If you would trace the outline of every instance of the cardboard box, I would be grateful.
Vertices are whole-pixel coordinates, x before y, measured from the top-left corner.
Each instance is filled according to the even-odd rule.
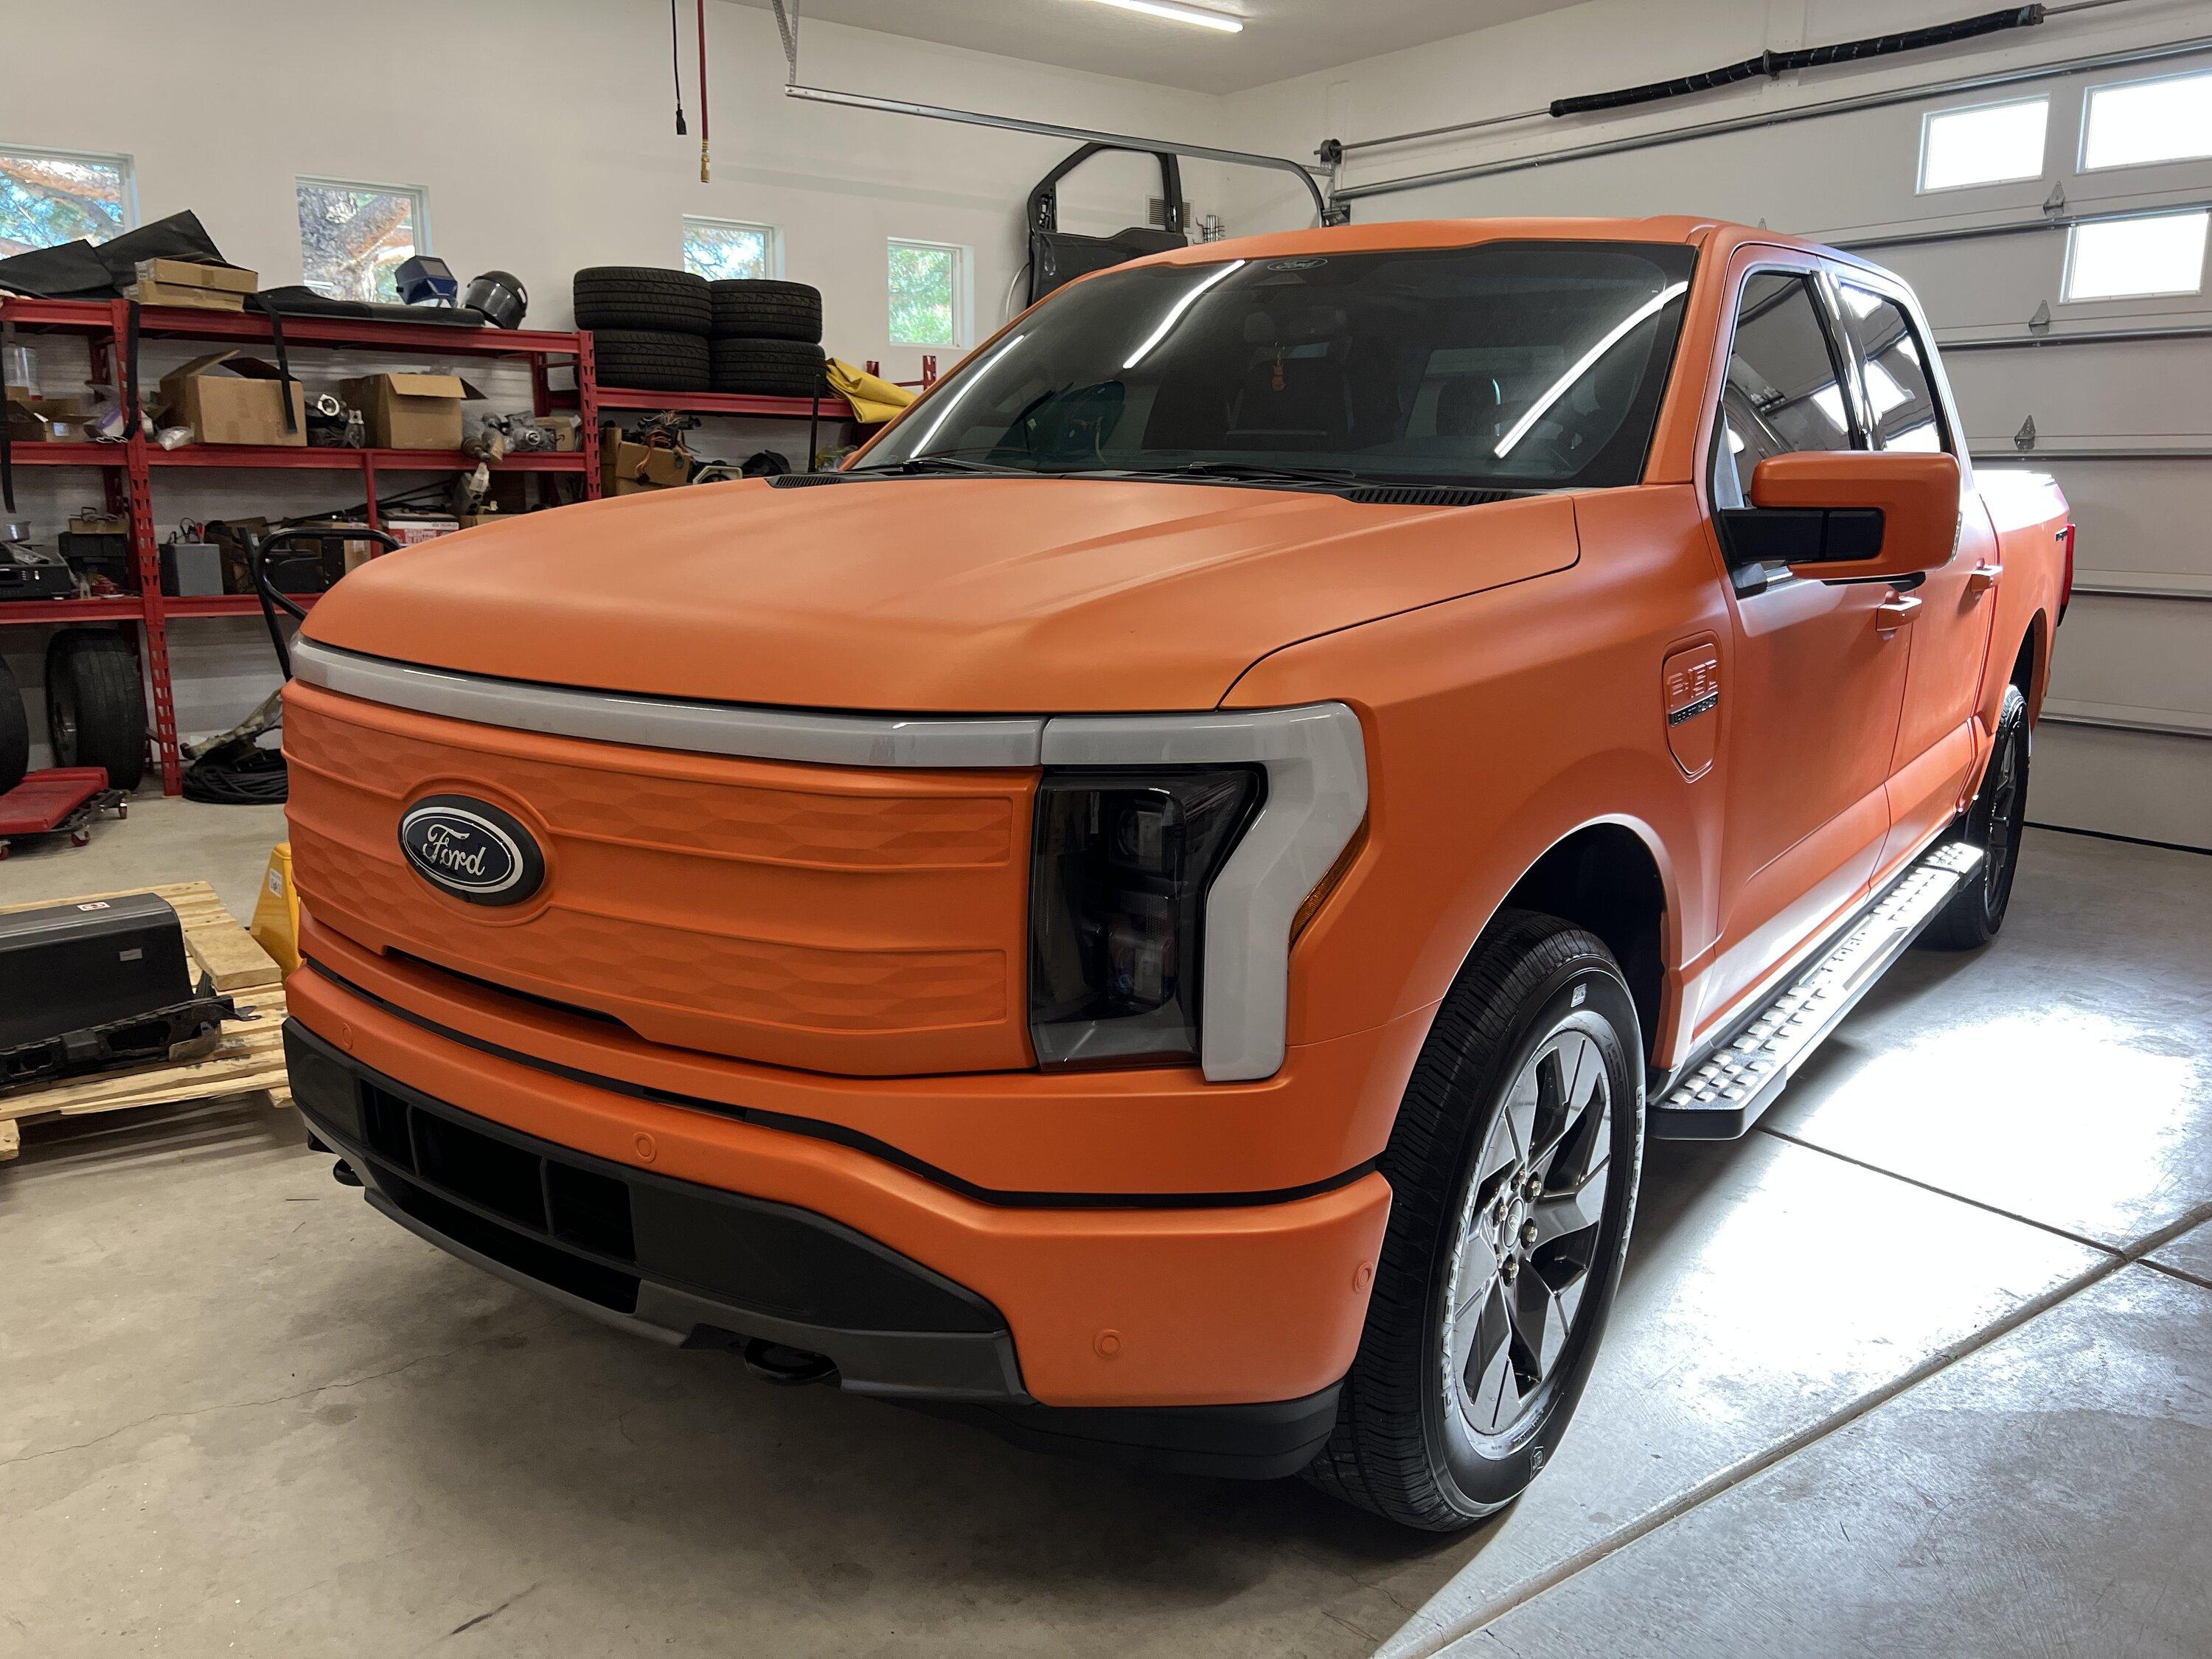
[[[176,286],[198,288],[241,295],[256,291],[258,284],[258,272],[237,266],[165,258],[155,258],[138,262],[134,268],[137,280]]]
[[[148,305],[234,313],[244,311],[244,298],[240,294],[194,286],[172,285],[140,279],[125,290],[127,296],[143,305]]]
[[[611,495],[625,495],[643,490],[679,486],[688,483],[695,458],[688,451],[678,448],[639,445],[620,437],[618,428],[608,428],[602,432],[602,492]]]
[[[459,376],[449,374],[404,374],[384,373],[345,381],[341,389],[343,398],[363,412],[370,447],[379,448],[451,451],[461,447],[463,403],[484,395]]]
[[[21,386],[5,389],[5,424],[11,442],[82,441],[81,424],[90,412],[84,399],[76,397],[41,397]]]
[[[274,365],[228,349],[194,359],[162,377],[159,391],[165,423],[191,426],[198,443],[304,447],[306,441],[305,396],[296,379],[288,387],[293,417],[291,432],[286,432],[279,373]]]

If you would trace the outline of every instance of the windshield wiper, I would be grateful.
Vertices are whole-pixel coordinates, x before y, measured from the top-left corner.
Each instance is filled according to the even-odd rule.
[[[1357,472],[1345,468],[1285,466],[1263,463],[1203,459],[1187,462],[1174,470],[1162,469],[1162,472],[1189,474],[1203,477],[1213,477],[1259,483],[1275,483],[1334,488],[1357,486],[1364,481]]]
[[[935,472],[946,472],[994,476],[1036,477],[1036,470],[948,454],[920,455],[897,463],[866,465],[846,470],[848,477],[870,474],[922,475]]]

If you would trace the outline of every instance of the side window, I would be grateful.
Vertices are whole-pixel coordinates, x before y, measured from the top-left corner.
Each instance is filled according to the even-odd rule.
[[[1948,450],[1923,346],[1905,311],[1895,302],[1873,290],[1846,282],[1840,287],[1864,381],[1875,448],[1931,452]]]
[[[1760,271],[1747,279],[1741,296],[1721,410],[1712,471],[1715,506],[1724,508],[1746,506],[1752,477],[1759,462],[1772,455],[1807,450],[1846,450],[1859,447],[1853,432],[1831,336],[1809,275]]]

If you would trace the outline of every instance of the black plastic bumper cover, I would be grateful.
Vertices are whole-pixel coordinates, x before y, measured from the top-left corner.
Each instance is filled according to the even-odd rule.
[[[1292,1402],[1133,1409],[1056,1407],[1026,1395],[1006,1322],[986,1299],[868,1237],[819,1214],[617,1164],[496,1125],[370,1069],[291,1020],[284,1032],[293,1098],[316,1135],[347,1159],[380,1212],[442,1249],[576,1310],[672,1345],[727,1349],[751,1337],[829,1358],[841,1388],[963,1418],[1021,1444],[1179,1472],[1266,1479],[1297,1473],[1319,1449],[1333,1425],[1338,1386]]]

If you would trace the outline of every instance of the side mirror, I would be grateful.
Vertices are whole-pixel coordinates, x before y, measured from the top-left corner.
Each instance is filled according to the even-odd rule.
[[[1901,580],[1944,565],[1955,550],[1959,533],[1960,474],[1957,459],[1945,453],[1852,451],[1790,453],[1760,461],[1753,476],[1749,507],[1721,511],[1718,527],[1733,564],[1781,562],[1799,577],[1831,582]]]

